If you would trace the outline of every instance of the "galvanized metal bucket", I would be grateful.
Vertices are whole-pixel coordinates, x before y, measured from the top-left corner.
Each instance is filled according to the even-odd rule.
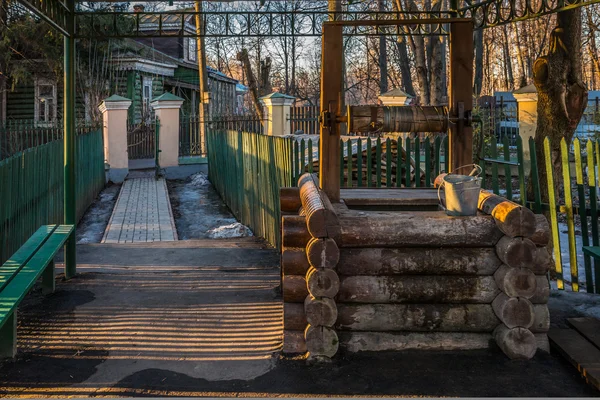
[[[473,169],[469,175],[449,174],[443,177],[443,181],[438,190],[438,197],[440,204],[448,216],[473,216],[477,214],[477,208],[482,179],[479,175],[483,169],[478,165],[472,163]],[[444,187],[445,199],[445,205],[441,198],[440,190]],[[459,170],[470,165],[456,169]]]

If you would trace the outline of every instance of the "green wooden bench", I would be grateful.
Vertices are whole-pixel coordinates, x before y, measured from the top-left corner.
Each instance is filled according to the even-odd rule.
[[[40,227],[16,253],[0,267],[0,358],[7,357],[15,357],[17,348],[17,307],[41,275],[42,277],[42,289],[44,294],[51,293],[55,290],[54,261],[55,255],[65,243],[74,229],[72,225],[46,225]]]
[[[582,246],[583,252],[584,254],[589,256],[595,259],[596,260],[600,260],[600,246],[584,246],[583,248]]]
[[[582,247],[584,254],[589,256],[595,259],[600,259],[600,246],[585,246],[583,247]]]

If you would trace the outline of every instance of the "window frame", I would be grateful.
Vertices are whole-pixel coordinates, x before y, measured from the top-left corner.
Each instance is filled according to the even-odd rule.
[[[36,78],[34,84],[34,122],[37,124],[50,124],[57,120],[58,98],[56,81],[43,78]],[[40,92],[42,87],[47,86],[51,87],[52,95],[42,97]],[[44,120],[41,119],[40,107],[40,103],[44,103]],[[40,101],[43,99],[52,99],[52,105],[49,106],[45,101]]]

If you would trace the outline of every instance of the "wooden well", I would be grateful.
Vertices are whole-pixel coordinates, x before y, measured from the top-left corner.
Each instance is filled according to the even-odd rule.
[[[341,349],[352,352],[416,349],[421,350],[480,349],[498,345],[510,358],[531,358],[539,347],[547,349],[549,286],[545,275],[551,263],[547,248],[549,227],[546,220],[517,204],[483,191],[480,196],[478,215],[470,217],[449,217],[442,211],[416,211],[414,205],[438,204],[436,189],[350,189],[341,191],[341,202],[333,204],[319,187],[317,176],[306,173],[299,179],[299,188],[281,189],[282,231],[282,287],[284,303],[284,353],[308,353],[314,357],[332,357]]]

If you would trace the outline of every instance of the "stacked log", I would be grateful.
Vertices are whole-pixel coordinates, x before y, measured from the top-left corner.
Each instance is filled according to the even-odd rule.
[[[299,179],[297,192],[283,187],[281,194],[281,209],[291,214],[295,210],[299,215],[286,215],[282,217],[282,283],[284,303],[284,353],[308,353],[311,359],[332,358],[338,350],[339,340],[333,327],[338,317],[338,310],[334,299],[340,289],[340,281],[335,269],[339,260],[339,250],[336,240],[339,240],[340,231],[336,214],[326,195],[319,189],[316,175],[304,174]]]
[[[546,247],[549,241],[549,225],[544,215],[536,215],[530,210],[503,198],[482,190],[479,199],[479,209],[493,217],[497,226],[504,234],[495,247],[498,258],[503,262],[494,274],[494,278],[500,292],[492,303],[493,311],[501,323],[494,329],[493,336],[500,349],[511,359],[531,359],[539,347],[547,349],[548,345],[547,332],[549,328],[549,314],[547,303],[550,290],[545,275],[551,263],[550,256]]]
[[[411,349],[430,350],[447,350],[488,348],[493,331],[500,322],[492,309],[492,302],[500,292],[493,275],[502,264],[494,248],[502,234],[491,217],[487,215],[460,218],[450,217],[441,212],[416,212],[412,213],[386,212],[352,212],[340,212],[340,259],[337,269],[340,279],[340,289],[336,298],[338,317],[335,327],[338,331],[342,347],[349,351],[378,351]]]
[[[479,205],[480,215],[469,217],[450,217],[441,212],[397,212],[349,210],[339,206],[334,210],[326,197],[319,189],[314,175],[304,174],[299,181],[298,199],[286,199],[289,214],[282,217],[283,240],[282,259],[284,310],[284,353],[308,353],[314,358],[332,357],[340,346],[349,351],[377,351],[410,349],[435,350],[480,349],[495,343],[509,358],[531,358],[539,347],[547,349],[549,287],[545,275],[552,261],[546,248],[549,238],[549,226],[545,219],[514,203],[482,191]]]

